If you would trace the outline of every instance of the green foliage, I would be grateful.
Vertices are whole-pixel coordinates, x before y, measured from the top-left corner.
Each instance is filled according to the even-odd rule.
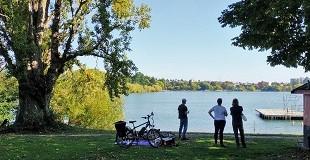
[[[44,86],[50,93],[55,82],[60,74],[75,63],[78,56],[95,56],[103,59],[105,66],[106,76],[105,84],[109,91],[110,97],[117,97],[127,93],[126,80],[137,69],[132,61],[128,59],[125,54],[131,50],[129,46],[132,38],[129,34],[137,27],[140,29],[150,28],[150,13],[151,9],[146,5],[142,4],[141,6],[135,5],[133,0],[91,0],[81,1],[77,0],[63,1],[58,1],[54,0],[44,1],[10,0],[1,0],[0,5],[0,60],[6,63],[5,67],[19,80],[23,79],[25,81],[31,78],[45,80],[45,82],[40,82],[33,87]],[[91,18],[91,22],[87,21]]]
[[[129,83],[128,86],[130,94],[131,93],[139,93],[152,92],[156,92],[161,91],[163,90],[162,86],[157,84],[151,85],[150,86],[146,85],[136,84],[138,83],[133,84]]]
[[[199,84],[201,90],[213,90],[213,88],[210,84],[210,83],[203,81],[204,82],[200,81]]]
[[[69,115],[70,123],[78,126],[87,128],[108,129],[114,129],[114,122],[124,119],[123,98],[114,98],[113,101],[110,98],[107,90],[103,87],[104,81],[104,73],[98,70],[81,69],[73,72],[68,72],[60,77],[58,80],[54,90],[51,105],[54,111],[58,116],[59,121],[63,121],[64,115]]]
[[[128,86],[130,94],[131,93],[135,93],[152,92],[156,92],[161,91],[164,89],[165,85],[163,81],[161,80],[157,80],[156,78],[147,76],[140,72],[137,72],[136,74],[131,77],[128,81]]]
[[[223,90],[222,86],[218,83],[216,83],[215,87],[214,85],[214,90],[217,91],[222,91]]]
[[[191,80],[189,80],[189,84],[188,85],[190,86],[190,90],[199,90],[199,87],[198,82]]]
[[[152,79],[152,77],[145,76],[143,73],[139,72],[135,73],[131,78],[130,83],[136,83],[144,85],[150,85],[150,79]]]
[[[23,52],[24,54],[32,52],[32,50],[36,51],[36,48],[34,44],[29,43],[29,41],[30,35],[25,35],[25,33],[29,32],[29,28],[28,28],[30,20],[30,18],[28,15],[29,10],[28,9],[28,2],[26,1],[10,0],[12,1],[3,1],[1,2],[3,6],[1,8],[3,12],[1,13],[7,13],[5,20],[7,30],[5,30],[6,34],[11,35],[11,42],[14,46],[14,50],[18,52]],[[19,58],[18,60],[17,58],[17,62],[22,63]],[[27,55],[19,55],[22,56],[29,56]],[[4,28],[1,27],[2,32]],[[20,58],[22,57],[17,57]]]
[[[221,15],[218,19],[223,27],[229,26],[230,28],[241,27],[241,34],[238,36],[233,38],[233,45],[247,49],[259,49],[259,51],[271,51],[271,55],[267,56],[267,62],[272,66],[279,65],[283,65],[287,67],[293,67],[302,66],[306,72],[310,70],[310,59],[309,52],[310,40],[309,36],[310,30],[309,31],[310,17],[310,4],[308,0],[267,0],[244,0],[228,5],[228,9],[223,10]]]
[[[18,101],[18,87],[17,80],[7,75],[7,73],[1,72],[0,73],[0,124],[4,119],[8,119],[11,120],[14,118],[13,115],[13,111],[17,109]]]
[[[134,17],[136,18],[132,20],[136,23],[138,23],[139,29],[149,28],[150,26],[150,20],[151,16],[149,14],[151,10],[151,8],[146,5],[142,4],[141,6],[134,6],[133,4],[133,0],[113,0],[112,3],[112,11],[116,14],[119,19],[126,19],[129,17]]]
[[[234,90],[235,86],[233,82],[226,81],[222,83],[221,87],[224,88],[226,89],[224,90]]]
[[[223,82],[211,81],[199,81],[191,80],[187,81],[185,80],[181,80],[155,79],[157,78],[147,76],[140,72],[137,72],[132,78],[128,80],[128,84],[129,92],[131,93],[154,92],[165,90],[174,90],[179,91],[177,90],[206,91],[262,91],[290,91],[295,88],[301,85],[301,84],[291,86],[290,84],[286,83],[279,83],[273,82],[270,86],[268,82],[259,82],[258,84],[250,83],[235,83],[228,81]]]
[[[0,0],[0,54],[1,70],[4,68],[13,76],[17,79],[19,87],[19,102],[17,115],[15,125],[22,129],[32,129],[37,131],[37,128],[47,128],[55,122],[50,110],[51,95],[57,80],[61,74],[68,69],[72,69],[74,64],[82,66],[76,57],[91,56],[101,58],[105,68],[104,82],[107,94],[103,94],[103,98],[108,98],[120,97],[128,92],[127,84],[127,78],[130,77],[137,68],[132,61],[128,59],[126,55],[130,50],[131,34],[136,28],[141,29],[150,27],[150,13],[151,9],[146,5],[136,6],[133,0],[15,0]],[[83,121],[82,126],[87,126],[94,121],[98,125],[97,119],[89,119],[88,125],[86,121],[88,115],[82,113],[86,110],[91,113],[96,111],[86,107],[83,111],[72,109],[72,112],[77,116],[76,121]],[[100,120],[101,125],[106,125],[107,121],[111,121],[110,117],[104,117],[106,121]],[[106,102],[104,105],[114,108],[116,102]],[[95,105],[88,101],[86,105]],[[72,98],[71,100],[81,100]],[[76,91],[80,90],[75,87]]]

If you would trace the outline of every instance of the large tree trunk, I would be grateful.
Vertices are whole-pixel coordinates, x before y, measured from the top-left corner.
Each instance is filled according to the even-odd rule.
[[[46,85],[42,86],[42,84],[46,84],[46,83],[39,80],[27,79],[22,79],[24,80],[19,80],[19,107],[17,112],[15,124],[19,129],[26,130],[31,130],[35,131],[44,129],[52,125],[54,121],[53,117],[51,114],[50,110],[51,90],[46,88]]]

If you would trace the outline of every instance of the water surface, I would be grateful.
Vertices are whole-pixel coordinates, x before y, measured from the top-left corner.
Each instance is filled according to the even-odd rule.
[[[188,116],[189,118],[189,122],[188,131],[193,132],[214,132],[213,119],[208,114],[209,109],[215,105],[217,98],[223,98],[223,106],[225,106],[229,115],[229,110],[233,98],[237,98],[241,106],[243,106],[244,112],[248,120],[244,124],[245,133],[274,134],[303,134],[303,125],[301,120],[264,120],[259,117],[255,109],[269,108],[280,109],[284,109],[288,108],[291,109],[302,110],[302,95],[294,95],[289,92],[212,92],[190,91],[166,91],[164,92],[132,94],[125,97],[125,113],[126,121],[133,120],[137,120],[139,123],[144,121],[141,117],[154,112],[155,127],[167,131],[177,131],[179,126],[178,113],[177,109],[179,104],[181,104],[181,98],[187,98],[187,106],[190,112]],[[228,115],[224,133],[233,133],[231,122],[231,116]]]

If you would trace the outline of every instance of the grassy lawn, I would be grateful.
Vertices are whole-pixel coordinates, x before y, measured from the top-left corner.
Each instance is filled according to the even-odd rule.
[[[214,159],[263,159],[310,159],[309,152],[299,148],[301,140],[301,136],[269,135],[246,135],[247,148],[236,148],[232,135],[225,135],[224,137],[226,146],[228,147],[224,148],[212,145],[214,141],[211,133],[193,133],[189,135],[192,138],[188,141],[181,141],[177,140],[179,147],[169,147],[153,148],[146,146],[133,146],[127,149],[121,148],[114,144],[115,132],[100,132],[100,134],[91,132],[90,134],[84,133],[71,134],[43,135],[0,135],[0,159],[6,160],[13,159],[29,159],[33,160],[52,159],[62,159],[66,160],[71,159],[88,159],[92,160],[129,159],[143,160],[147,159],[151,160],[158,159],[162,160],[167,159],[195,160]]]

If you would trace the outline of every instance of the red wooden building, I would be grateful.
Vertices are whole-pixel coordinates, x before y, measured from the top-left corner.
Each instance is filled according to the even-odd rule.
[[[292,90],[291,93],[294,94],[303,94],[303,125],[304,123],[303,130],[303,148],[308,149],[310,148],[310,112],[310,81],[307,81],[309,82],[297,88]]]

